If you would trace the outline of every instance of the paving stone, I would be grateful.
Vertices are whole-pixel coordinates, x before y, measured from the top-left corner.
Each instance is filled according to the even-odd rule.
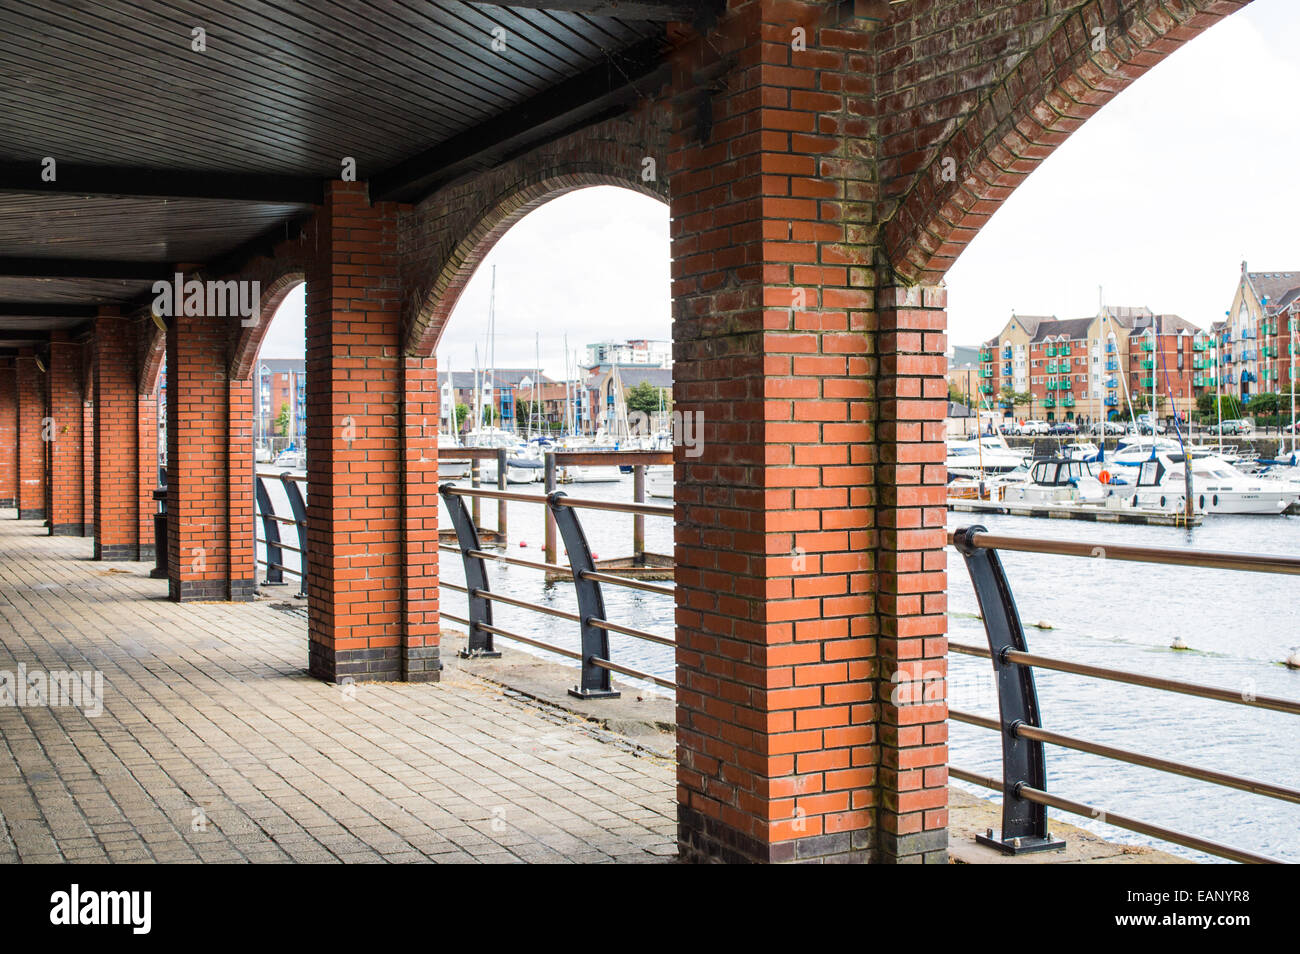
[[[495,863],[632,860],[661,862],[675,858],[675,778],[670,761],[637,757],[627,740],[450,666],[438,684],[365,684],[349,700],[338,688],[307,677],[305,619],[272,608],[272,602],[174,604],[165,599],[166,581],[150,579],[148,564],[113,564],[114,574],[91,562],[88,539],[46,536],[39,526],[0,509],[0,669],[98,671],[104,678],[103,712],[95,717],[71,707],[0,709],[0,861],[381,862]]]

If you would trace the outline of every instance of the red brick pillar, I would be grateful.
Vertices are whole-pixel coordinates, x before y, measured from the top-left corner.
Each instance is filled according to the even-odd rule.
[[[167,408],[168,476],[167,484],[169,593],[172,600],[247,600],[253,597],[255,581],[252,488],[252,380],[230,380],[226,358],[228,323],[239,318],[175,316],[166,335],[168,395]]]
[[[95,425],[93,383],[94,344],[87,344],[83,349],[83,377],[85,392],[82,408],[83,520],[83,536],[93,536],[95,525],[95,468],[94,435]]]
[[[883,283],[878,292],[877,470],[877,590],[880,766],[879,849],[881,860],[943,860],[947,847],[946,570],[946,480],[944,432],[948,392],[946,377],[946,289],[920,286],[904,288]]]
[[[156,433],[156,404],[153,396],[138,394],[134,323],[105,309],[95,320],[94,347],[94,513],[95,535],[94,558],[98,560],[148,560],[153,558],[152,493],[157,480]]]
[[[316,257],[307,266],[306,365],[308,402],[307,425],[310,672],[327,680],[434,680],[438,679],[436,449],[438,395],[433,360],[402,357],[401,289],[397,264],[397,205],[369,203],[363,183],[333,183],[304,240]]]
[[[13,358],[0,359],[0,507],[16,509],[17,499],[18,414],[16,386],[16,371]]]
[[[48,423],[52,432],[49,447],[46,483],[46,505],[51,535],[85,535],[84,499],[84,472],[83,449],[84,397],[82,393],[84,344],[68,340],[66,332],[53,332],[50,347],[48,402]]]
[[[913,777],[915,733],[896,730],[907,719],[880,694],[893,684],[893,658],[914,654],[912,602],[892,595],[914,585],[942,584],[942,542],[896,534],[898,502],[883,499],[896,472],[897,414],[944,414],[926,405],[895,406],[895,391],[908,398],[921,381],[892,382],[899,365],[882,353],[903,346],[883,328],[877,306],[876,180],[871,123],[871,21],[852,18],[852,5],[756,1],[734,4],[707,44],[677,64],[670,178],[675,336],[675,411],[704,424],[702,446],[678,446],[676,506],[679,844],[687,861],[942,860],[944,834],[911,838],[915,813],[934,808],[927,820],[941,827],[945,794],[914,796],[941,776]],[[920,433],[905,429],[908,444],[940,439],[917,418]],[[807,49],[794,49],[799,29]]]
[[[24,349],[16,360],[16,386],[18,409],[18,519],[45,520],[47,516],[45,494],[46,457],[45,422],[46,403],[45,390],[47,385],[45,373],[40,368],[37,357],[31,349]]]

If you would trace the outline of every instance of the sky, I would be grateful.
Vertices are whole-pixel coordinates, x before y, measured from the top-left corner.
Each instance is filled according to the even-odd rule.
[[[1243,258],[1253,271],[1300,270],[1295,214],[1300,206],[1300,5],[1296,0],[1258,0],[1185,45],[1111,101],[1052,154],[1002,206],[947,273],[950,343],[975,344],[998,333],[1013,312],[1069,318],[1096,314],[1100,286],[1106,305],[1144,305],[1159,313],[1175,313],[1204,328],[1221,317],[1232,301]],[[538,345],[545,374],[560,379],[565,372],[565,334],[570,355],[590,342],[609,339],[671,337],[668,209],[658,200],[614,187],[596,187],[563,195],[529,214],[500,239],[463,292],[438,348],[440,369],[470,370],[476,343],[484,363],[491,265],[496,264],[496,366],[533,368]],[[267,334],[265,357],[302,356],[302,289],[287,297]]]

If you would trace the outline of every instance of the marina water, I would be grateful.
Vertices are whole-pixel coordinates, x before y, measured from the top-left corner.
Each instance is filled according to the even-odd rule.
[[[1280,664],[1300,641],[1300,580],[1292,576],[1007,552],[1001,554],[1025,626],[1029,650],[1066,659],[1264,695],[1300,700],[1300,673]],[[1036,678],[1045,727],[1077,737],[1300,788],[1299,721],[1292,715],[1037,669]],[[1047,745],[1048,790],[1087,804],[1299,863],[1300,832],[1296,805]],[[1300,535],[1300,517],[1212,516],[1195,528],[1137,526],[988,515],[977,520],[993,532],[1079,541],[1294,555]],[[952,707],[997,718],[997,704],[990,661],[954,653],[949,655],[949,697]],[[609,620],[672,637],[674,609],[672,598],[607,585],[603,589]],[[576,613],[574,587],[567,581],[545,583],[540,571],[489,563],[491,589],[532,602]],[[987,647],[973,591],[961,556],[949,547],[949,639]],[[994,778],[1001,775],[1001,741],[993,731],[950,721],[950,763]],[[575,623],[496,603],[493,609],[496,625],[574,650],[580,647]],[[632,516],[582,509],[579,516],[592,549],[602,559],[631,555]],[[673,649],[611,632],[612,660],[666,678],[675,678]],[[542,560],[543,507],[510,503],[510,541],[503,555]],[[1150,845],[1203,862],[1217,859],[1052,809],[1048,817],[1095,831],[1114,842]],[[562,489],[575,498],[631,501],[631,477],[617,483],[570,485]],[[646,516],[645,544],[650,552],[672,554],[672,519]],[[463,568],[458,556],[443,552],[442,578],[463,585]],[[441,602],[446,611],[465,616],[465,594],[444,588]],[[482,501],[482,524],[495,526],[496,501]],[[974,514],[951,514],[949,528],[976,523]],[[985,789],[953,782],[979,797],[997,797]],[[640,692],[667,694],[649,683],[634,684]],[[502,640],[511,649],[548,655],[532,648]],[[541,494],[540,484],[510,489]],[[1188,650],[1169,648],[1181,636]],[[574,660],[551,656],[576,671]],[[451,527],[444,509],[439,526]],[[557,543],[557,563],[567,563]]]

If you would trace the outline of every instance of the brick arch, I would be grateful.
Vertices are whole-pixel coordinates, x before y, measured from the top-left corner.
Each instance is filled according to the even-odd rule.
[[[246,327],[240,326],[230,351],[229,374],[231,380],[247,380],[253,372],[263,339],[277,310],[291,291],[306,281],[305,270],[299,262],[283,263],[275,259],[262,259],[258,266],[240,274],[241,279],[262,281],[259,318],[255,324]]]
[[[451,190],[405,213],[403,224],[403,280],[407,355],[422,357],[432,354],[451,312],[472,275],[501,236],[528,213],[563,194],[597,185],[613,185],[668,201],[667,152],[668,115],[662,104],[653,104],[632,115],[600,123],[556,145],[544,147],[473,180],[471,191]],[[655,158],[655,175],[651,181],[642,180],[643,159]]]
[[[924,127],[925,109],[912,107],[912,114],[882,118],[886,146],[881,169],[883,192],[901,197],[884,227],[884,251],[897,276],[909,283],[936,284],[1005,198],[1065,139],[1115,96],[1163,58],[1251,0],[1087,0],[1034,33],[1026,28],[1026,36],[1042,36],[1007,72],[978,87],[970,82],[965,93],[979,100],[960,120]],[[1093,43],[1097,29],[1104,29],[1105,50],[1096,53]],[[1043,6],[1023,0],[1018,5],[1026,14]],[[895,133],[897,148],[890,150],[888,135]],[[944,178],[945,165],[956,177]]]
[[[140,394],[145,395],[152,394],[159,382],[160,373],[166,351],[166,333],[152,320],[151,313],[147,310],[136,318],[140,329],[136,337],[139,349],[137,360],[139,374],[137,386]]]

